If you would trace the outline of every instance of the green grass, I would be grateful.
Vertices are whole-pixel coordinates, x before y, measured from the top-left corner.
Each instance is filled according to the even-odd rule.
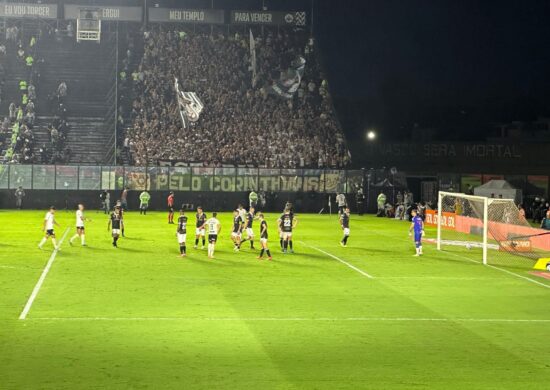
[[[550,289],[519,277],[524,276],[550,287],[550,281],[528,274],[526,270],[507,269],[511,274],[470,261],[477,252],[456,248],[451,252],[439,252],[426,243],[424,257],[415,259],[407,223],[385,219],[351,216],[352,233],[347,249],[338,245],[341,233],[335,216],[298,215],[299,225],[295,232],[295,254],[283,255],[278,249],[274,215],[268,215],[273,262],[259,262],[249,248],[234,254],[229,238],[230,214],[221,216],[223,230],[214,260],[207,259],[206,251],[189,249],[187,259],[179,259],[174,226],[166,224],[166,213],[151,213],[145,217],[130,211],[126,216],[127,238],[121,239],[119,250],[112,248],[104,214],[88,211],[87,236],[89,247],[68,247],[68,237],[73,234],[74,213],[57,212],[62,228],[57,229],[59,239],[67,226],[71,229],[25,321],[17,320],[51,253],[37,250],[44,211],[14,212],[3,211],[0,251],[0,389],[74,389],[79,388],[188,389],[192,388],[255,389],[336,389],[345,388],[400,389],[421,388],[456,389],[547,389],[550,385],[550,350],[547,339],[550,322]],[[312,247],[325,251],[373,276],[373,280]]]

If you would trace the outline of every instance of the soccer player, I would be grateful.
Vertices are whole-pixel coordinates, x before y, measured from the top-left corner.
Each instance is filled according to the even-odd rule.
[[[416,250],[415,256],[420,256],[423,254],[422,249],[422,244],[421,240],[424,233],[424,224],[422,218],[418,214],[417,210],[413,209],[411,213],[412,217],[412,222],[409,229],[409,236],[411,236],[414,230],[414,238]]]
[[[117,242],[119,238],[121,230],[122,218],[121,213],[121,209],[119,206],[115,206],[114,211],[111,213],[110,218],[108,222],[108,231],[111,230],[113,239],[112,243],[113,247],[117,247]]]
[[[260,237],[261,249],[260,254],[257,258],[261,260],[263,258],[264,250],[268,257],[268,260],[272,260],[272,257],[268,248],[268,229],[267,222],[265,221],[263,213],[259,213],[260,229]]]
[[[174,216],[174,192],[171,191],[167,199],[168,213],[168,223],[170,224],[174,224],[174,220],[173,222]]]
[[[219,221],[216,217],[218,213],[214,212],[211,218],[208,219],[202,227],[202,229],[207,228],[208,230],[208,257],[212,259],[214,258],[215,246],[219,232],[221,229],[221,225]]]
[[[245,228],[247,235],[246,239],[242,240],[242,242],[246,241],[250,241],[250,248],[254,250],[254,241],[253,222],[255,217],[254,215],[255,211],[254,207],[250,207],[249,212],[245,214],[246,221],[245,224]]]
[[[117,200],[115,204],[115,209],[119,208],[118,209],[118,210],[120,217],[120,228],[122,235],[122,237],[125,237],[125,232],[124,213],[124,209],[122,206],[122,202],[119,200]]]
[[[189,219],[185,215],[183,207],[180,211],[180,215],[178,219],[177,235],[180,251],[180,256],[185,258],[186,254],[186,232],[187,220]]]
[[[207,218],[206,214],[203,211],[202,207],[200,205],[197,209],[196,220],[196,232],[194,249],[198,249],[197,248],[199,241],[199,239],[202,238],[202,248],[200,249],[204,249],[205,245],[205,226]]]
[[[146,214],[151,196],[150,195],[145,189],[140,195],[139,197],[140,201],[140,214],[146,215]]]
[[[287,251],[294,253],[293,249],[292,236],[292,231],[296,226],[298,222],[294,215],[289,209],[285,209],[284,214],[280,218],[280,228],[283,233],[283,253],[287,253]]]
[[[242,220],[238,209],[236,209],[233,213],[233,226],[231,234],[231,238],[234,243],[234,251],[239,251],[240,249],[241,239],[241,235],[243,224],[243,220]]]
[[[125,187],[122,192],[121,195],[120,202],[121,200],[121,209],[124,211],[128,209],[127,202],[128,190],[130,189],[127,187]]]
[[[343,193],[339,193],[336,197],[336,202],[338,206],[338,215],[341,216],[345,211],[346,204],[347,204],[345,195]]]
[[[283,232],[281,226],[281,224],[282,220],[280,216],[277,220],[277,225],[278,229],[280,248],[282,252],[284,250],[283,239]]]
[[[85,221],[90,220],[84,217],[84,209],[85,209],[83,204],[79,204],[76,213],[76,231],[75,235],[73,235],[69,241],[69,243],[72,247],[73,243],[73,242],[76,238],[80,237],[82,246],[86,246],[85,239]]]
[[[238,204],[238,208],[237,209],[239,216],[242,220],[244,223],[246,216],[246,210],[244,209],[242,204]]]
[[[345,207],[341,216],[340,217],[340,223],[344,234],[342,239],[340,243],[342,247],[346,247],[347,245],[347,241],[350,234],[349,221],[350,223],[350,211],[349,207]]]
[[[54,206],[51,206],[45,216],[43,224],[43,230],[45,234],[38,246],[41,250],[44,244],[48,238],[51,238],[55,251],[61,249],[57,245],[54,229],[54,225],[60,226],[55,219],[55,215],[56,209]]]

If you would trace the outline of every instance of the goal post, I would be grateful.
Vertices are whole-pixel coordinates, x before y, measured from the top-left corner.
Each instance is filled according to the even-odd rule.
[[[469,250],[476,247],[476,256],[481,249],[481,259],[483,264],[487,264],[487,253],[488,231],[487,226],[488,204],[488,198],[460,193],[453,193],[440,191],[438,196],[437,225],[437,249],[441,250],[443,246],[463,247]],[[442,230],[455,230],[452,233]],[[461,223],[467,221],[469,223]]]
[[[445,192],[441,191],[438,196],[438,205],[436,222],[437,234],[436,244],[438,249],[452,252],[461,257],[465,257],[485,264],[524,268],[532,268],[539,258],[550,257],[550,232],[530,225],[512,199],[491,198],[458,193]]]

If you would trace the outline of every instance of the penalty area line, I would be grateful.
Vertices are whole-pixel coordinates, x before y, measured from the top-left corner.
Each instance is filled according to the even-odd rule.
[[[25,320],[32,306],[51,267],[54,261],[59,250],[57,248],[59,248],[64,240],[70,228],[67,227],[56,249],[52,253],[43,271],[30,296],[19,317],[19,320]]]
[[[546,288],[550,288],[550,285],[543,283],[533,279],[514,272],[495,266],[488,264],[482,264],[482,262],[480,262],[473,260],[461,255],[451,252],[444,252],[450,254],[456,257],[462,258],[476,263],[481,264],[492,269],[506,273],[517,278],[519,278],[532,283]]]
[[[302,241],[299,241],[305,246],[320,252],[336,260],[357,272],[366,277],[370,279],[374,279],[374,276],[371,275],[357,267],[351,264],[344,260],[343,260],[336,256],[319,248],[309,245]]]
[[[541,287],[550,288],[550,285],[544,283],[511,271],[495,266],[488,264],[484,265],[485,266],[501,272],[506,273],[517,278],[519,278],[531,283],[541,286]],[[462,255],[451,252],[445,251],[440,251],[442,252],[468,261],[474,263],[483,265],[482,261],[477,261]],[[373,232],[373,234],[386,237],[390,236],[383,234],[377,232]],[[403,239],[399,240],[407,241]]]
[[[185,322],[200,321],[211,322],[215,321],[220,322],[243,321],[268,322],[447,322],[490,323],[550,323],[550,319],[537,319],[475,318],[450,318],[396,317],[344,317],[340,318],[336,317],[255,317],[248,318],[244,317],[148,317],[33,317],[28,319],[31,321],[111,321],[115,322],[120,321],[180,321]]]

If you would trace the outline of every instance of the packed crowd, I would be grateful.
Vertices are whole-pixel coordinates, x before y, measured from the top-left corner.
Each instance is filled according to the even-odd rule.
[[[164,159],[200,162],[209,166],[218,166],[222,164],[244,164],[257,166],[289,168],[304,167],[344,167],[350,163],[350,156],[341,130],[336,119],[326,83],[317,64],[313,42],[296,32],[281,30],[278,34],[267,32],[256,37],[257,76],[253,87],[250,64],[249,37],[236,34],[231,36],[176,32],[145,32],[144,37],[144,54],[140,64],[131,74],[135,99],[131,108],[131,125],[127,131],[125,143],[137,166]],[[184,128],[180,117],[174,85],[175,77],[179,78],[181,91],[195,92],[205,105],[198,121]],[[299,55],[306,60],[305,70],[298,89],[289,99],[274,94],[271,87]]]

